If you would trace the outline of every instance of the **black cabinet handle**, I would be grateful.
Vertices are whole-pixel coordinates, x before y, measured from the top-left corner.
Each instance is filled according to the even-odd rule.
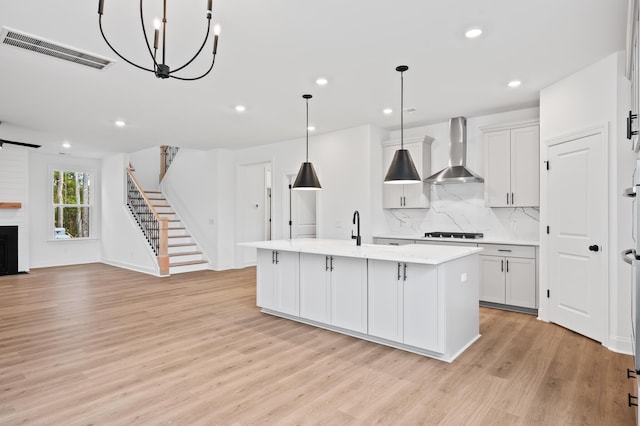
[[[635,379],[636,377],[636,371],[632,369],[627,368],[627,378],[630,379]]]
[[[328,256],[325,256],[325,271],[328,271],[329,270],[328,261]]]
[[[275,263],[277,264],[279,263],[279,259],[278,258],[279,252],[277,251],[275,251]]]
[[[333,258],[334,257],[330,256],[330,271],[333,271],[334,270],[333,263]]]
[[[511,203],[513,206],[514,202],[514,193],[511,193]]]
[[[589,248],[590,251],[597,252],[599,251],[599,246],[597,245],[590,245]]]
[[[508,206],[509,202],[509,193],[506,193],[506,203]]]
[[[628,396],[628,406],[630,407],[634,406],[638,406],[637,400],[638,402],[638,397],[634,396],[629,393]]]
[[[275,264],[275,251],[272,251],[272,264]]]
[[[632,111],[629,111],[627,119],[627,139],[631,139],[633,134],[634,135],[638,134],[638,131],[632,131],[632,121],[636,119],[637,118],[637,114],[632,114]]]
[[[398,264],[397,279],[400,280],[401,278],[401,264],[399,261],[398,263],[397,266]]]
[[[504,261],[502,258],[501,263],[501,272],[504,272]]]
[[[404,276],[403,281],[406,281],[407,279],[407,265],[408,264],[404,263]]]
[[[507,258],[506,263],[506,271],[508,274],[509,270],[509,261]]]

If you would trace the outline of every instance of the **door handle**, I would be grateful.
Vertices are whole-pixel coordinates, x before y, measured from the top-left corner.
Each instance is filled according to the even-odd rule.
[[[590,245],[589,248],[590,251],[597,252],[599,251],[599,246],[597,245]]]
[[[637,114],[632,114],[632,111],[629,111],[627,119],[627,139],[631,139],[633,134],[634,135],[638,134],[638,131],[632,131],[632,121],[636,119],[638,117]]]

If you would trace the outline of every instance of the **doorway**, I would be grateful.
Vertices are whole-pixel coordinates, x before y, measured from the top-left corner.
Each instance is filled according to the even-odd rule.
[[[238,195],[237,203],[238,218],[236,227],[237,241],[242,242],[270,240],[272,236],[272,167],[270,162],[238,166]],[[243,261],[245,265],[253,265],[257,262],[256,251],[251,249],[243,249]]]
[[[287,186],[288,200],[287,207],[288,217],[287,226],[289,239],[296,238],[317,238],[317,199],[318,191],[310,190],[293,190],[293,183],[297,175],[287,175],[286,183],[288,182]]]
[[[608,213],[607,136],[603,127],[576,133],[547,143],[548,172],[547,170],[548,249],[547,253],[549,314],[550,321],[600,342],[604,341],[606,331],[607,293],[607,258],[608,254],[607,221]]]

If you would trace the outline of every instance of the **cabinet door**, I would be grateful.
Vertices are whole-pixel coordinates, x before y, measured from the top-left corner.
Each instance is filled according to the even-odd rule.
[[[402,308],[403,300],[401,281],[397,277],[402,264],[397,262],[374,260],[369,259],[368,264],[368,334],[378,337],[398,342],[403,342]]]
[[[295,252],[281,251],[276,251],[276,262],[274,272],[276,305],[275,309],[281,312],[297,316],[299,315],[299,253]]]
[[[510,305],[532,308],[536,308],[536,259],[506,257],[505,260],[506,282],[506,303]]]
[[[330,263],[333,269],[331,273],[331,324],[335,326],[364,333],[367,333],[367,259],[340,257],[334,256]]]
[[[257,277],[256,300],[257,307],[258,306],[269,309],[275,309],[275,296],[274,273],[274,266],[273,262],[274,258],[274,254],[273,250],[259,249],[257,251]]]
[[[405,208],[425,208],[429,207],[429,200],[425,191],[430,189],[430,185],[426,185],[422,182],[419,183],[403,185],[404,196],[403,203]],[[423,156],[423,142],[418,142],[416,143],[405,143],[404,146],[409,152],[417,170],[422,180],[426,177],[422,176],[423,168],[422,160]]]
[[[444,352],[444,336],[439,326],[444,319],[443,314],[439,309],[444,309],[444,294],[439,293],[437,268],[433,265],[413,264],[407,264],[405,277],[403,273],[403,285],[404,307],[403,311],[404,343],[410,345],[433,351]]]
[[[511,192],[510,179],[510,130],[490,132],[485,134],[486,157],[485,184],[485,190],[487,194],[487,199],[489,207],[506,207],[510,205],[510,196]]]
[[[505,259],[502,257],[480,255],[481,281],[480,296],[480,300],[490,302],[504,304],[506,299],[505,296],[505,274],[504,270],[505,264]]]
[[[513,199],[511,205],[517,207],[522,207],[539,206],[539,126],[536,125],[528,127],[515,129],[511,130],[511,191],[513,194]]]
[[[328,268],[329,264],[328,257],[329,256],[305,253],[300,253],[300,316],[304,318],[328,324],[330,321],[329,274]]]
[[[383,184],[383,208],[402,208],[404,203],[404,193],[403,189],[404,185],[392,184]],[[386,176],[386,174],[396,151],[400,146],[388,146],[384,147],[383,152],[384,163],[383,176]]]

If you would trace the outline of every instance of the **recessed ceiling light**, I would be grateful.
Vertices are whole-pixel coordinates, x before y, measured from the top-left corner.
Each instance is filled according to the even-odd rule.
[[[482,30],[478,28],[472,28],[474,29],[469,29],[469,30],[465,32],[465,37],[470,38],[475,38],[479,37],[482,33]]]
[[[114,122],[115,126],[120,127],[124,127],[126,126],[126,122],[123,120],[117,120]]]
[[[64,142],[62,145],[63,148],[68,149],[72,146],[71,145],[69,142]]]
[[[512,88],[519,87],[521,85],[521,81],[517,80],[513,80],[508,83],[508,86]]]
[[[246,107],[243,105],[237,105],[235,108],[236,111],[238,112],[242,112],[246,111]]]
[[[316,79],[316,84],[322,86],[328,84],[328,80],[326,78],[322,77]]]
[[[314,126],[308,126],[308,131],[312,132],[316,130]]]
[[[393,110],[390,108],[385,108],[384,110],[383,108],[383,113],[387,115],[388,115],[392,114]]]

